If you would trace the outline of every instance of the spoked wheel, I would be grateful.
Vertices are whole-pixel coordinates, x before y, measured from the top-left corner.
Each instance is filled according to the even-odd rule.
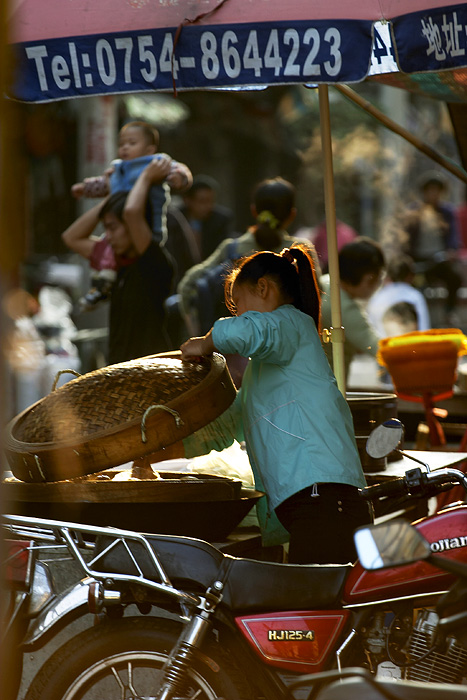
[[[161,670],[177,640],[181,627],[167,619],[152,618],[129,618],[100,624],[79,634],[55,652],[39,671],[24,700],[155,700],[163,676]],[[225,658],[222,652],[212,642],[189,668],[187,681],[177,696],[181,700],[214,700],[220,697],[239,700],[251,697],[240,674],[236,669],[231,658]]]

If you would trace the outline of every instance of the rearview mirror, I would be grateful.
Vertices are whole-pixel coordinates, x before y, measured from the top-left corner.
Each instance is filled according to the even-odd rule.
[[[358,528],[353,536],[360,562],[366,570],[376,570],[413,563],[417,561],[426,559],[431,556],[431,550],[429,545],[416,529],[407,520],[397,519],[387,523]]]
[[[404,433],[404,426],[397,418],[391,418],[380,425],[371,432],[366,443],[366,452],[373,458],[380,459],[390,454],[401,443]]]

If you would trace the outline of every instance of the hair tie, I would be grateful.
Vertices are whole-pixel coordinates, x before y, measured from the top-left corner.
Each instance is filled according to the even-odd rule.
[[[288,262],[294,265],[296,264],[296,260],[291,251],[289,248],[284,248],[281,252],[281,256],[285,258]]]
[[[257,215],[256,222],[263,224],[268,224],[271,229],[276,229],[280,223],[278,219],[268,210],[263,210]]]

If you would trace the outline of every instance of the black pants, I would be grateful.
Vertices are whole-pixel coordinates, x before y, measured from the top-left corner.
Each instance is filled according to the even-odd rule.
[[[346,484],[330,483],[317,485],[318,496],[312,496],[313,487],[309,487],[293,495],[276,508],[277,517],[290,534],[289,555],[289,563],[305,564],[310,563],[324,564],[331,563],[342,564],[355,561],[357,557],[353,537],[356,528],[373,522],[372,506],[361,497],[357,488]]]

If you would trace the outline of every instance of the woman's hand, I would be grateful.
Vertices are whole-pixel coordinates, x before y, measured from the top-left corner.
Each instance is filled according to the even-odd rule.
[[[158,156],[152,159],[150,163],[145,167],[142,173],[143,177],[151,184],[158,184],[164,181],[171,171],[172,159],[166,154],[158,154]]]
[[[181,345],[180,349],[182,354],[182,359],[186,359],[206,355],[212,354],[215,350],[212,338],[212,329],[204,337],[197,337],[191,338]]]

